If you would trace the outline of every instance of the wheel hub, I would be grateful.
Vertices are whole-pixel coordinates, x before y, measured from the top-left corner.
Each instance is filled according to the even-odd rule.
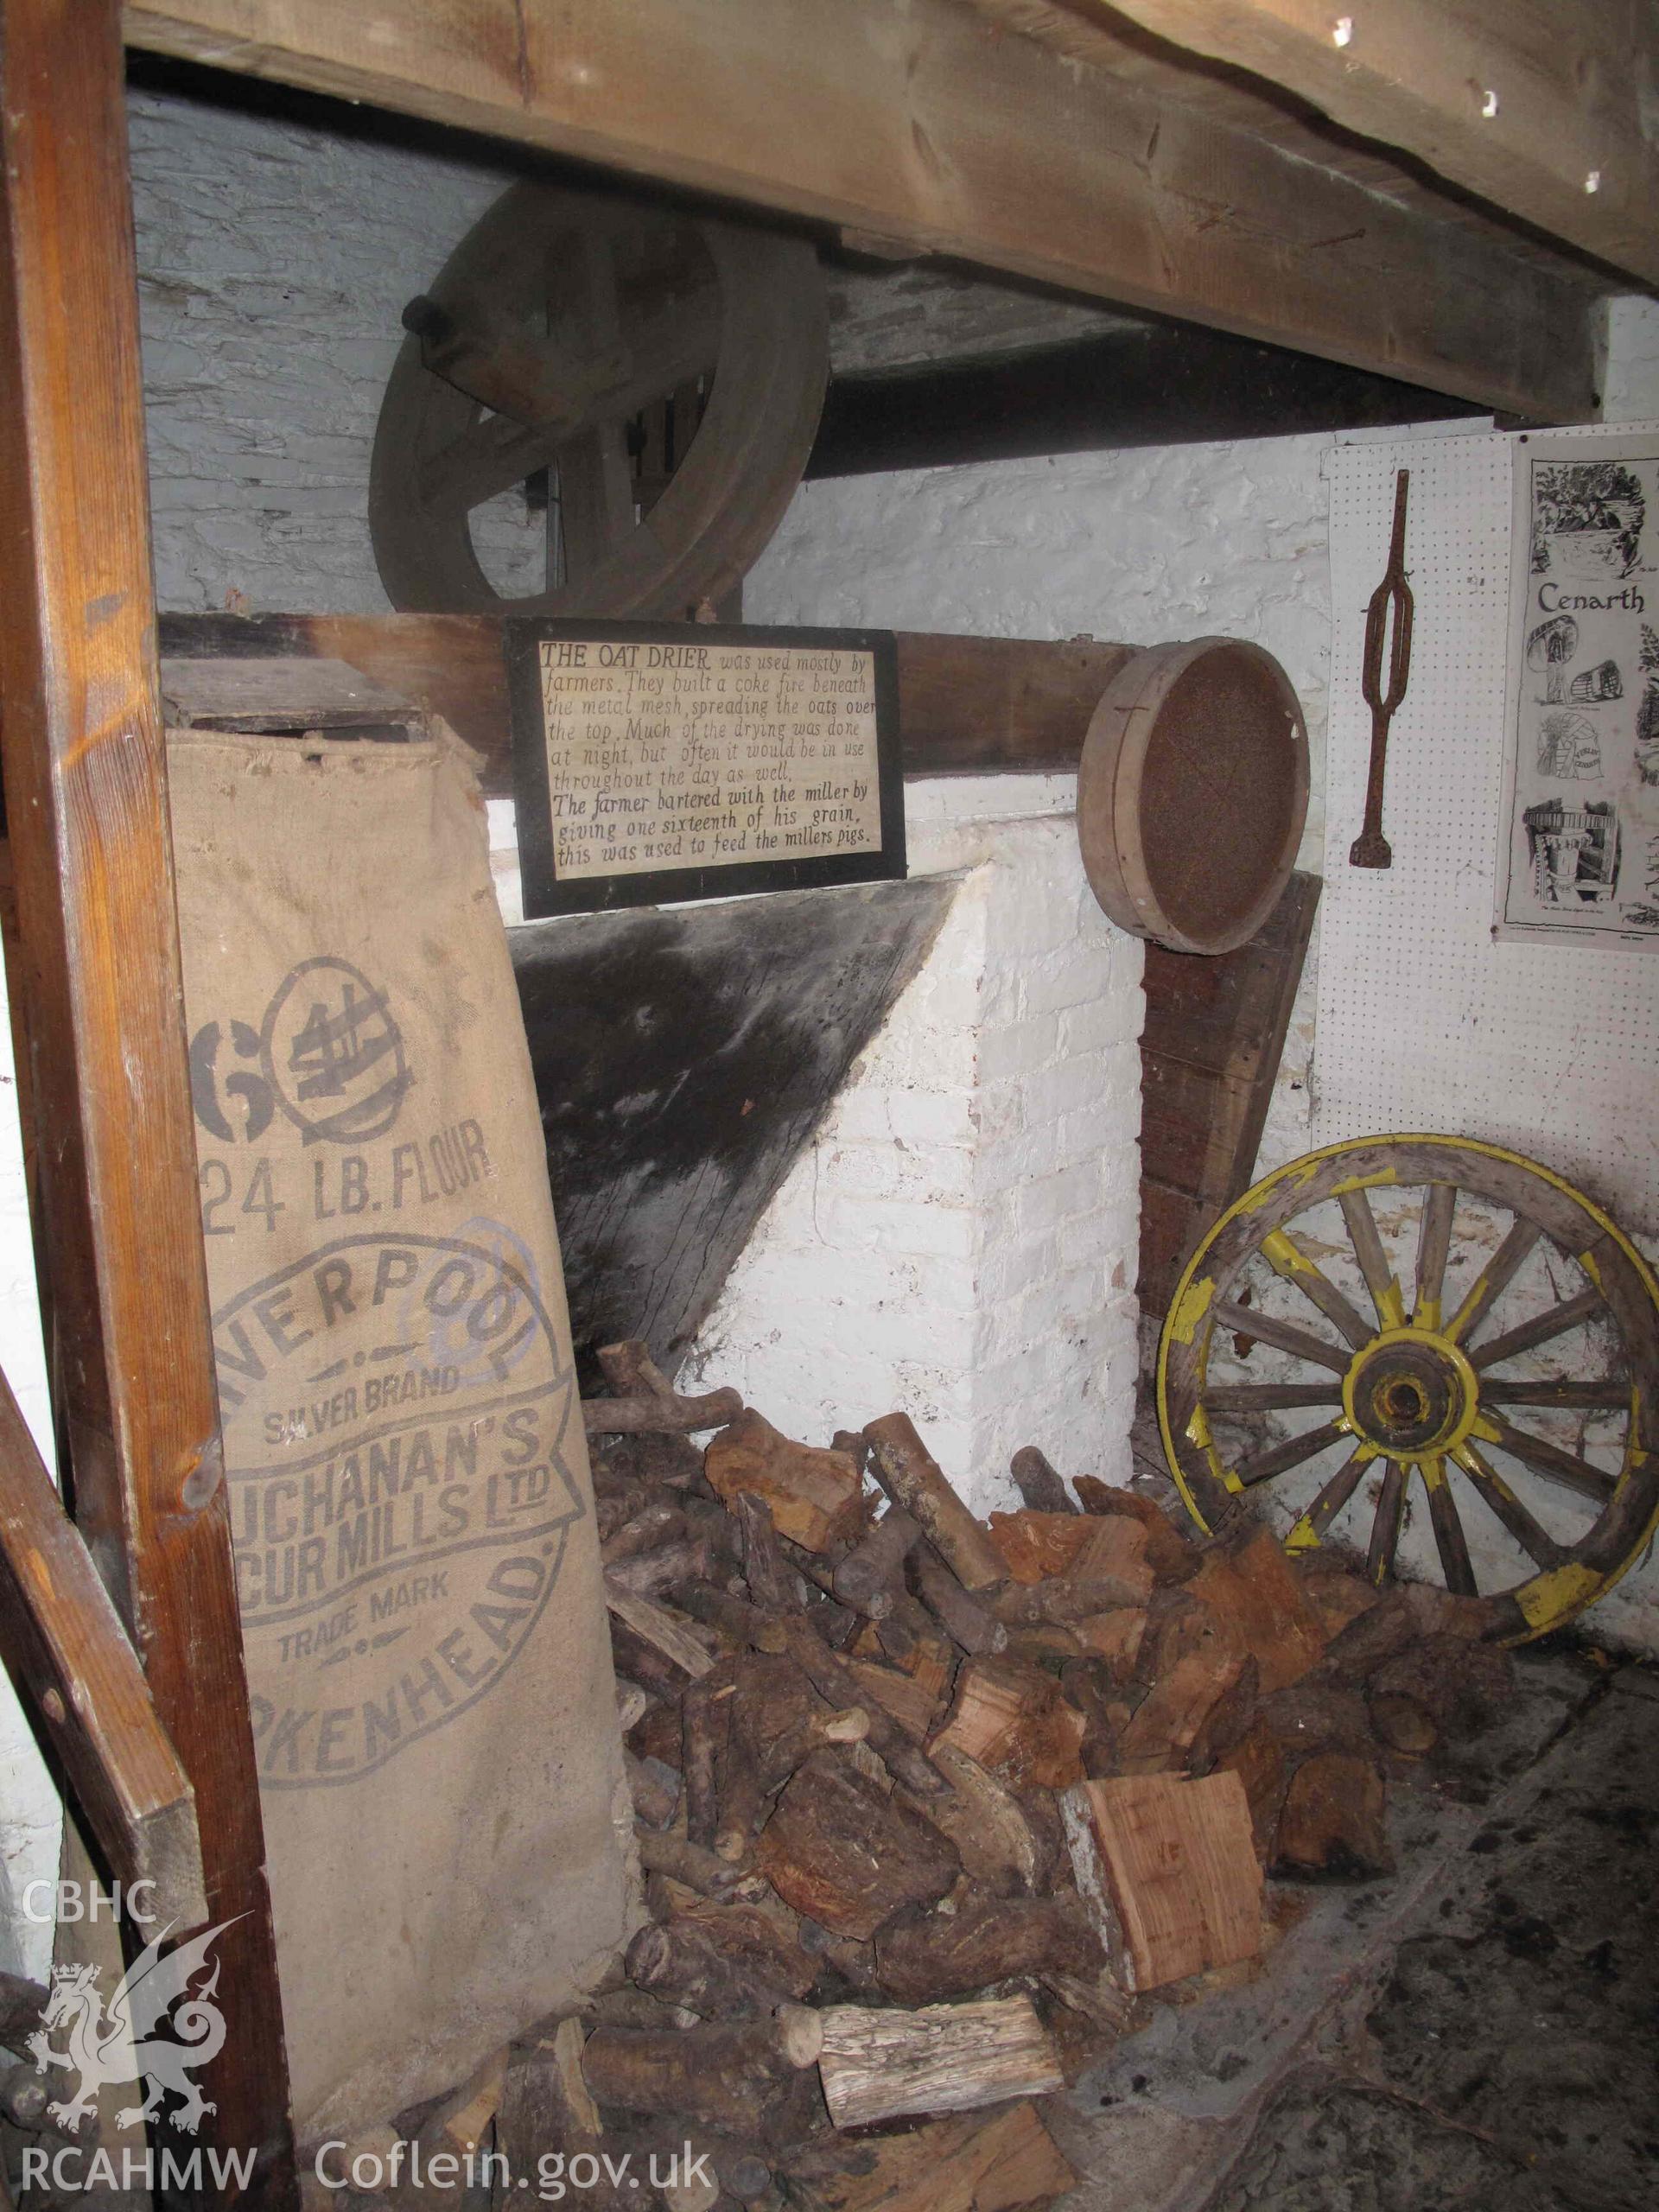
[[[1471,1432],[1478,1410],[1478,1382],[1468,1359],[1453,1342],[1429,1330],[1407,1327],[1384,1332],[1359,1351],[1349,1368],[1343,1384],[1344,1408],[1355,1433],[1380,1453],[1395,1458],[1440,1457],[1454,1450]]]

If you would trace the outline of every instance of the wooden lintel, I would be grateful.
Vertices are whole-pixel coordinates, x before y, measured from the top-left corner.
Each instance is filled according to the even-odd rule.
[[[225,2045],[199,2076],[209,2101],[197,2141],[255,2156],[251,2179],[238,2191],[230,2169],[203,2196],[276,2207],[297,2204],[282,2022],[226,1497],[198,1204],[159,708],[122,45],[117,0],[7,0],[0,10],[0,529],[8,557],[0,621],[4,787],[16,904],[7,965],[35,1141],[36,1239],[58,1437],[79,1527],[143,1662],[154,1708],[195,1793],[208,1916],[226,1925],[215,1952],[234,2003]]]
[[[1123,16],[1181,48],[1251,72],[1310,102],[1343,127],[1414,156],[1450,181],[1644,282],[1659,283],[1659,150],[1647,109],[1659,56],[1653,12],[1643,0],[1368,0],[1345,15],[1328,0],[1062,0],[1082,16]]]
[[[963,773],[1075,772],[1090,719],[1107,685],[1134,648],[1096,640],[1040,641],[900,632],[896,637],[900,739],[905,776],[910,779]],[[245,659],[267,664],[250,676],[246,704],[279,696],[268,664],[283,658],[347,664],[416,707],[441,715],[482,756],[481,785],[490,796],[512,796],[513,789],[509,714],[500,618],[485,615],[166,615],[161,618],[162,650],[168,659]],[[291,707],[313,696],[296,680]],[[245,728],[256,715],[228,714],[228,721]],[[232,698],[222,664],[214,683]],[[183,671],[168,686],[184,690]],[[260,726],[281,728],[280,715]]]
[[[385,0],[347,8],[312,0],[136,0],[124,12],[131,44],[383,106],[895,241],[1303,350],[1539,420],[1583,420],[1593,406],[1592,308],[1605,287],[1569,264],[1516,253],[1503,230],[1389,195],[1185,101],[1009,35],[953,0]]]
[[[207,1919],[194,1791],[158,1719],[137,1658],[78,1531],[67,1515],[3,1376],[0,1376],[0,1656],[29,1697],[111,1872],[127,1888],[140,1881],[152,1885],[154,1916],[182,1935]]]

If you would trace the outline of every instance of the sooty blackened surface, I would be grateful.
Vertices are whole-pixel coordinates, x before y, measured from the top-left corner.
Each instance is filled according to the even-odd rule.
[[[918,880],[769,895],[721,905],[569,917],[512,931],[513,956],[536,1078],[578,1357],[586,1365],[597,1344],[642,1336],[666,1367],[691,1340],[758,1217],[861,1052],[919,965],[950,901],[950,882]]]

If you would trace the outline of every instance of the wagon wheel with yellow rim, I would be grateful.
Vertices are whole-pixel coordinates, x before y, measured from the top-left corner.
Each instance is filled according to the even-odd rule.
[[[1567,1621],[1609,1589],[1643,1550],[1659,1518],[1659,1285],[1629,1239],[1604,1211],[1550,1170],[1499,1147],[1446,1136],[1410,1134],[1339,1144],[1289,1163],[1246,1192],[1211,1228],[1184,1272],[1161,1336],[1158,1379],[1160,1423],[1171,1468],[1194,1518],[1208,1529],[1264,1497],[1282,1508],[1293,1554],[1330,1542],[1363,1549],[1370,1579],[1434,1578],[1485,1608],[1487,1636],[1507,1643],[1526,1640]]]

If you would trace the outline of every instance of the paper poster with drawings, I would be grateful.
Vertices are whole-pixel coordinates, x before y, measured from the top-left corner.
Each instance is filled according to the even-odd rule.
[[[1571,934],[1590,941],[1659,946],[1659,433],[1589,438],[1525,435],[1516,438],[1508,730],[1497,932],[1503,938]]]

